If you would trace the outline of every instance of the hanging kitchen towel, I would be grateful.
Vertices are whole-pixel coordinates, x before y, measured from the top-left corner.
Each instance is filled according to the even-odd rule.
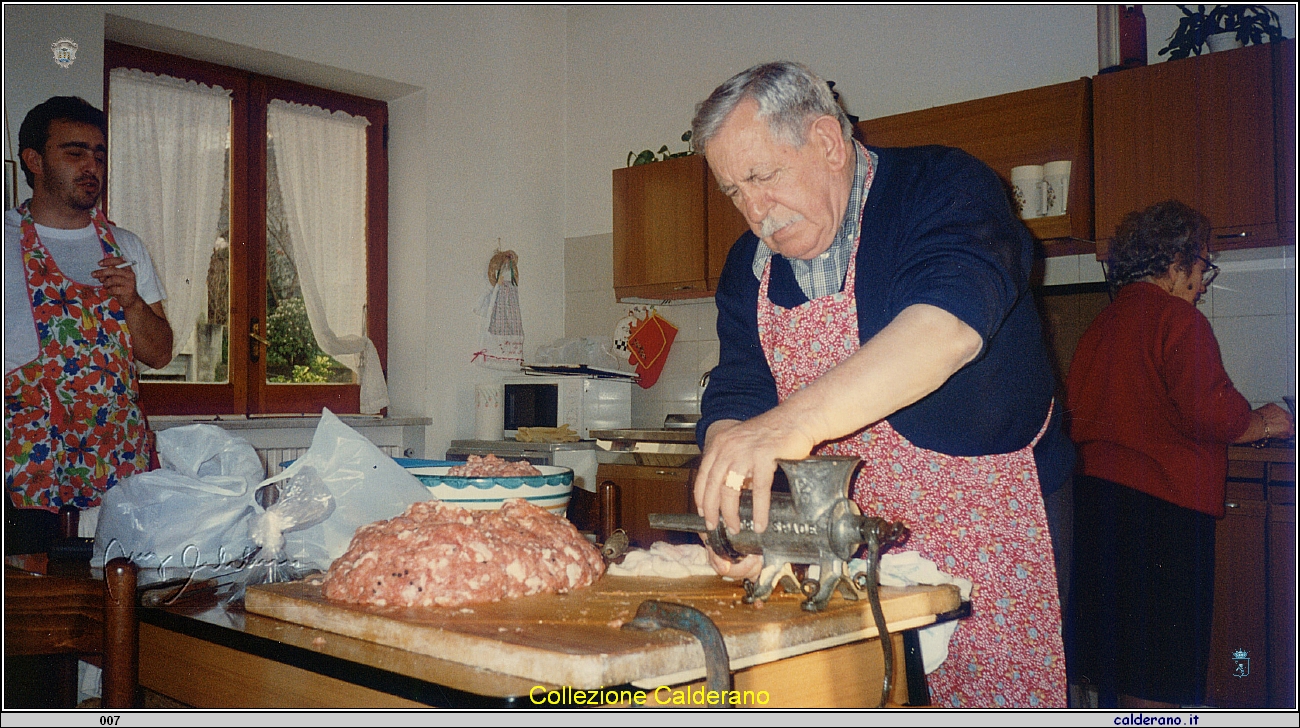
[[[515,371],[522,366],[524,338],[517,286],[517,255],[512,251],[498,251],[490,261],[488,277],[492,287],[480,302],[476,312],[487,320],[481,335],[479,349],[473,354],[472,361],[488,368]]]
[[[635,364],[639,378],[637,382],[642,388],[648,389],[656,383],[666,363],[669,351],[678,331],[676,327],[658,315],[657,311],[652,309],[646,318],[633,322],[627,344],[629,355],[629,363]]]

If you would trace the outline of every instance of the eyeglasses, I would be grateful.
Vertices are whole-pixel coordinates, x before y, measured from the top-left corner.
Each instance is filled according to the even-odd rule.
[[[1202,278],[1203,285],[1208,287],[1215,279],[1220,272],[1220,268],[1214,264],[1213,259],[1218,256],[1211,255],[1214,257],[1208,257],[1200,255],[1195,256],[1197,259],[1205,264],[1205,269]]]

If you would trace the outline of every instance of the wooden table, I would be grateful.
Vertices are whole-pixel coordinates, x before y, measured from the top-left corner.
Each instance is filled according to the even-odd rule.
[[[741,587],[715,578],[654,580],[605,577],[593,587],[571,594],[528,598],[472,607],[470,613],[455,609],[402,610],[342,607],[323,601],[313,585],[299,583],[250,588],[245,611],[237,605],[142,610],[140,684],[198,708],[322,707],[533,706],[554,689],[607,687],[653,694],[658,686],[689,687],[703,675],[703,654],[694,638],[680,632],[628,633],[611,624],[631,616],[644,597],[689,603],[707,612],[725,634],[737,691],[765,692],[768,707],[871,707],[878,701],[882,666],[876,630],[865,602],[851,603],[836,597],[827,612],[812,616],[798,609],[800,597],[780,594],[759,610],[739,602]],[[960,605],[954,587],[882,588],[884,611],[894,637],[896,658],[894,702],[906,702],[902,641],[895,631],[923,626]],[[658,696],[672,699],[671,689]]]

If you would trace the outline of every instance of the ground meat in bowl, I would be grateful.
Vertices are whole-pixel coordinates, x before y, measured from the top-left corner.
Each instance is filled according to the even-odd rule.
[[[507,477],[523,477],[541,475],[541,471],[527,461],[516,462],[503,460],[491,453],[484,457],[473,455],[469,456],[465,465],[454,466],[449,468],[447,472],[448,476],[480,478]]]
[[[597,550],[566,520],[517,498],[492,511],[472,511],[437,501],[418,502],[393,519],[364,526],[356,532],[347,552],[332,564],[321,588],[324,596],[332,600],[381,606],[433,606],[450,607],[542,593],[561,593],[591,585],[603,572],[604,564]]]

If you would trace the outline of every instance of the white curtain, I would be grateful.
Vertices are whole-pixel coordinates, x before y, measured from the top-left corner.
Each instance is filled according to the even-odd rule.
[[[290,247],[312,330],[321,349],[359,374],[360,386],[360,408],[362,413],[376,413],[389,404],[387,389],[376,347],[365,335],[366,290],[366,118],[275,100],[268,105],[267,121],[289,229]]]
[[[173,357],[188,342],[208,298],[207,275],[216,240],[230,127],[231,91],[133,69],[113,69],[110,74],[110,180],[109,211],[115,223],[137,234],[146,245],[166,293],[165,311],[173,332]]]

